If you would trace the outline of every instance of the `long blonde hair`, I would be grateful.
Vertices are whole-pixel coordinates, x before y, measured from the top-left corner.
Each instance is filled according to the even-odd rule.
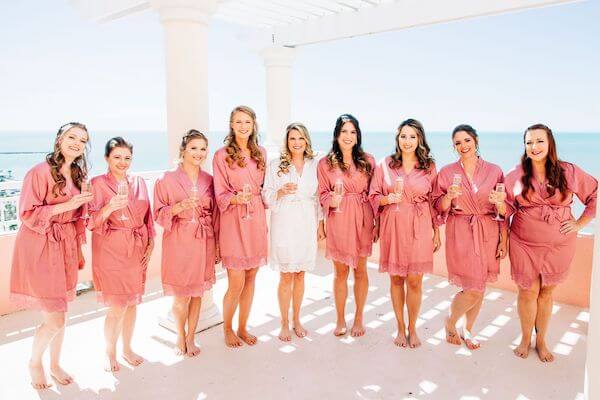
[[[84,152],[71,163],[71,178],[75,186],[80,190],[82,181],[87,178],[88,172],[87,154],[89,150],[89,134],[85,125],[77,122],[71,122],[61,126],[56,135],[53,151],[46,155],[46,161],[49,165],[51,169],[51,174],[55,182],[52,188],[52,192],[55,197],[59,195],[65,195],[64,189],[66,186],[66,179],[60,171],[66,160],[60,149],[63,137],[71,128],[78,128],[84,130],[88,136],[88,141],[86,144]]]
[[[256,120],[256,114],[253,109],[247,106],[237,106],[232,111],[230,115],[230,123],[229,132],[224,141],[227,154],[226,161],[231,168],[235,163],[240,167],[245,167],[246,165],[243,155],[240,148],[235,141],[235,135],[232,127],[231,126],[234,117],[237,112],[241,112],[250,116],[253,122],[253,129],[248,141],[248,147],[250,150],[250,157],[256,161],[259,170],[265,170],[265,160],[258,144],[258,126]]]
[[[292,130],[299,131],[306,141],[306,148],[303,155],[305,159],[314,159],[314,153],[312,148],[312,144],[309,133],[307,129],[302,123],[298,122],[293,122],[287,126],[286,131],[285,139],[283,148],[280,154],[280,159],[279,170],[277,173],[278,177],[282,174],[287,174],[292,161],[291,152],[289,148],[288,142],[289,136]]]

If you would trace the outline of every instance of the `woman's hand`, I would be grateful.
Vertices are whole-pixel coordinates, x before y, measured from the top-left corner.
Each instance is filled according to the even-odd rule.
[[[579,222],[573,219],[571,219],[561,223],[560,232],[562,234],[567,235],[567,234],[575,232],[575,233],[579,231],[582,227]]]
[[[237,192],[232,198],[230,202],[230,204],[235,205],[244,205],[250,203],[250,202],[252,198],[252,194],[245,194],[242,192]]]
[[[144,268],[147,268],[147,266],[151,257],[152,252],[154,247],[154,242],[152,238],[149,238],[147,247],[145,252],[142,258],[141,263]]]
[[[341,203],[343,196],[335,194],[334,192],[331,192],[332,199],[330,203],[330,208],[338,208]]]
[[[385,196],[387,204],[393,204],[400,203],[402,200],[402,196],[401,194],[397,194],[393,192],[392,192]]]
[[[116,195],[111,198],[111,199],[109,203],[108,203],[110,211],[113,212],[118,210],[123,209],[128,206],[128,199],[127,195]]]
[[[439,228],[434,228],[433,241],[433,251],[434,253],[440,249],[441,245],[441,240],[440,235]]]
[[[459,197],[462,193],[460,186],[456,185],[452,185],[448,187],[448,190],[445,196],[451,201]]]
[[[380,229],[379,222],[377,221],[374,226],[373,229],[373,243],[377,242],[379,238],[380,233]]]
[[[297,184],[293,183],[290,182],[283,185],[277,192],[277,199],[279,199],[284,196],[288,195],[295,194],[297,190]]]
[[[508,239],[505,237],[501,237],[497,248],[496,258],[500,260],[505,258],[507,255]]]
[[[67,201],[68,209],[70,210],[74,210],[89,202],[93,200],[93,195],[90,191],[85,193],[77,194]]]
[[[215,264],[218,264],[222,261],[220,253],[220,247],[217,245],[215,249]]]
[[[319,222],[317,232],[317,237],[318,241],[320,241],[326,238],[326,235],[324,225],[324,221],[322,220],[320,221]]]
[[[506,199],[506,193],[504,192],[498,192],[494,190],[492,190],[489,195],[487,200],[491,203],[495,204],[497,207],[499,204],[503,204]]]

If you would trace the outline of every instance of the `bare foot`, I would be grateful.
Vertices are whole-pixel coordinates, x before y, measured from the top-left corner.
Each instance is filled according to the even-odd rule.
[[[71,384],[74,380],[73,377],[61,368],[59,364],[55,366],[51,366],[50,370],[50,374],[59,384],[63,385],[67,385]]]
[[[195,342],[195,338],[193,335],[192,337],[187,339],[186,342],[187,356],[192,357],[194,357],[198,355],[201,351],[200,347],[197,346]]]
[[[408,340],[410,349],[411,348],[416,348],[421,346],[421,342],[416,332],[416,330],[409,330]]]
[[[31,384],[33,388],[39,390],[46,389],[52,386],[52,383],[48,381],[42,364],[37,365],[30,363],[29,368],[31,379]]]
[[[300,322],[298,321],[299,322],[295,322],[293,326],[293,329],[297,337],[302,338],[306,337],[308,333],[306,329],[302,326]]]
[[[138,366],[144,362],[144,358],[139,355],[131,350],[130,348],[129,350],[125,351],[124,349],[123,354],[123,359],[128,363],[133,366]]]
[[[286,324],[282,324],[280,332],[278,338],[282,341],[287,342],[291,341],[291,333],[288,325]]]
[[[465,327],[463,327],[461,335],[462,341],[463,339],[467,347],[471,350],[475,350],[480,348],[480,343],[473,337],[471,332]]]
[[[516,356],[524,359],[528,357],[530,348],[530,342],[522,339],[520,344],[513,350],[513,352]]]
[[[396,337],[394,340],[394,344],[399,347],[407,347],[407,341],[406,334],[404,329],[399,329]]]
[[[249,345],[255,345],[257,341],[257,337],[253,335],[246,331],[244,331],[238,330],[237,334],[239,338]]]
[[[355,320],[351,329],[351,336],[354,337],[359,337],[364,335],[366,331],[362,323],[362,321],[357,321]]]
[[[104,370],[108,372],[115,372],[120,370],[120,365],[117,361],[116,359],[116,355],[112,354],[112,355],[107,353],[105,359],[105,361]]]
[[[446,341],[451,344],[458,345],[462,344],[455,326],[449,325],[449,319],[446,319],[445,327],[446,337]]]
[[[241,347],[243,344],[239,337],[236,335],[232,329],[226,329],[224,330],[225,342],[228,347],[238,348],[236,347]]]
[[[338,322],[333,332],[334,336],[342,336],[346,335],[347,331],[347,327],[345,321],[342,322]]]
[[[178,356],[182,356],[186,354],[187,352],[186,342],[185,337],[181,336],[179,336],[175,347],[174,350],[176,355]]]
[[[536,340],[536,350],[538,354],[540,361],[545,362],[553,362],[554,360],[554,356],[548,349],[544,341],[542,341]]]

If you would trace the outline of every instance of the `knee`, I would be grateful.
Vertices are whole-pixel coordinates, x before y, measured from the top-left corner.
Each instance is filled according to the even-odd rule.
[[[256,277],[257,269],[253,269],[246,272],[244,282],[244,286],[253,285],[254,285]]]
[[[520,301],[531,302],[529,301],[534,301],[537,299],[539,292],[536,290],[532,290],[520,289],[518,294],[518,298]]]
[[[109,310],[108,316],[117,319],[121,319],[125,313],[125,312],[127,309],[127,307],[111,307],[110,312]]]
[[[232,295],[236,297],[239,297],[244,288],[245,284],[245,282],[244,281],[240,281],[232,282],[230,280],[228,287],[228,292]]]
[[[554,287],[553,286],[549,287],[541,287],[539,293],[538,298],[542,300],[552,300],[552,296]]]
[[[483,292],[473,291],[465,291],[464,290],[463,295],[472,302],[477,302],[482,300],[483,298]]]
[[[421,289],[422,285],[422,278],[419,274],[419,276],[409,276],[407,279],[407,285],[409,289],[413,291],[417,291]]]
[[[293,275],[294,284],[303,283],[304,281],[305,272],[303,271],[295,273]]]
[[[183,310],[188,308],[190,300],[190,297],[175,297],[173,303],[173,308],[174,308],[178,310]]]
[[[347,269],[344,270],[336,269],[334,276],[336,280],[347,280],[349,275],[349,270]]]
[[[391,284],[394,286],[403,286],[405,281],[405,278],[400,276],[391,276]]]
[[[290,288],[294,279],[294,278],[293,274],[289,273],[282,273],[280,276],[280,286],[283,288]]]
[[[368,276],[366,268],[357,268],[353,270],[354,280],[357,281],[367,280],[368,278]]]
[[[47,320],[45,323],[46,326],[53,331],[59,331],[59,330],[64,328],[66,324],[66,318],[64,314],[62,315],[53,317],[53,318]]]

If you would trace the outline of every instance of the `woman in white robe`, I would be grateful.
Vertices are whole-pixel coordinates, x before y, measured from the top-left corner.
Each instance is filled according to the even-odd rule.
[[[324,225],[317,195],[317,171],[318,157],[313,153],[309,134],[306,128],[301,123],[292,123],[287,127],[284,148],[278,160],[269,162],[262,193],[264,201],[271,211],[270,248],[270,265],[275,270],[280,271],[280,281],[278,289],[278,296],[281,314],[281,330],[278,338],[283,341],[291,341],[288,313],[291,302],[293,311],[292,329],[299,338],[306,336],[307,332],[300,323],[299,314],[304,293],[304,272],[314,270],[317,253],[317,241],[325,238]]]

